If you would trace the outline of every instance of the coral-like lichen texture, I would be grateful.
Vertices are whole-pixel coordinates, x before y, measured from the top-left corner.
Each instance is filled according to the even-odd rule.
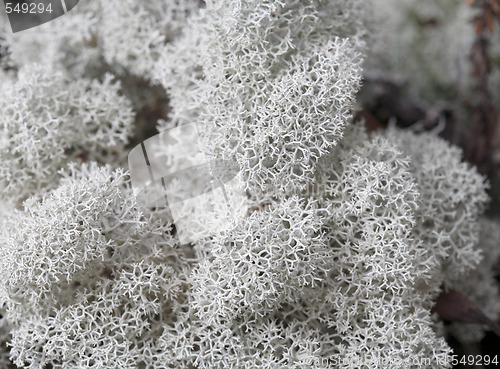
[[[337,143],[350,119],[356,93],[360,85],[365,9],[361,1],[250,2],[208,1],[206,9],[190,19],[183,35],[166,47],[157,65],[157,78],[171,94],[173,110],[172,119],[175,123],[197,122],[206,133],[209,152],[238,161],[249,191],[277,194],[303,188],[313,179],[317,159]],[[168,127],[161,124],[160,129]]]
[[[400,131],[393,131],[388,134],[389,139],[403,149],[405,153],[411,157],[412,172],[418,184],[421,195],[420,202],[420,208],[417,213],[417,224],[413,231],[415,238],[423,241],[427,246],[428,253],[426,259],[431,264],[433,259],[440,267],[439,273],[433,276],[432,281],[435,287],[459,276],[477,267],[481,259],[479,247],[477,247],[480,229],[479,216],[483,212],[488,199],[486,191],[488,185],[484,177],[478,173],[470,164],[461,161],[462,153],[458,147],[452,146],[442,139],[430,134],[417,135],[410,132]]]
[[[123,150],[132,132],[133,113],[130,101],[120,94],[120,84],[109,75],[104,76],[103,81],[81,79],[73,81],[56,71],[49,70],[40,65],[29,65],[21,70],[17,79],[9,79],[5,80],[0,91],[0,142],[0,185],[2,189],[1,198],[5,201],[20,202],[28,196],[57,184],[57,171],[80,154],[95,160],[102,159],[113,150]]]
[[[39,30],[39,37],[16,36],[18,43],[7,42],[19,75],[2,74],[0,97],[0,169],[1,201],[14,203],[0,219],[0,339],[9,340],[11,360],[20,368],[256,369],[353,368],[450,368],[450,348],[436,330],[430,310],[442,285],[453,286],[482,260],[477,248],[479,216],[487,200],[484,179],[461,160],[461,152],[435,136],[400,132],[373,135],[351,122],[366,44],[366,1],[358,0],[257,1],[207,0],[200,10],[194,1],[91,1]],[[136,128],[133,107],[140,106],[142,91],[133,89],[153,81],[168,92],[172,109],[169,119],[157,125],[161,129],[188,123],[197,123],[205,155],[238,162],[249,205],[243,218],[229,227],[189,244],[180,245],[171,213],[153,206],[139,207],[131,189],[128,172],[116,168],[114,152],[125,152],[128,137]],[[30,41],[43,58],[43,66],[31,65]],[[124,98],[119,81],[130,81],[133,74],[141,83],[129,83]],[[117,82],[104,72],[115,72]],[[0,360],[7,361],[3,345]]]
[[[175,249],[167,213],[140,212],[131,193],[127,173],[92,163],[78,166],[72,165],[57,188],[48,192],[41,198],[31,198],[25,202],[25,211],[15,211],[2,223],[1,300],[6,309],[5,315],[12,327],[11,355],[17,366],[31,368],[40,368],[50,364],[54,368],[106,367],[111,368],[135,367],[142,360],[152,360],[147,350],[161,333],[163,324],[172,324],[182,301],[184,270],[189,265],[180,249]]]
[[[74,75],[81,76],[98,73],[104,69],[112,69],[116,72],[134,74],[141,77],[147,78],[165,44],[173,40],[180,32],[185,24],[185,20],[199,9],[199,0],[157,0],[144,2],[133,0],[96,0],[94,1],[82,1],[65,16],[32,29],[14,34],[7,32],[3,33],[10,47],[11,57],[15,65],[22,66],[37,61],[46,65],[64,69]]]

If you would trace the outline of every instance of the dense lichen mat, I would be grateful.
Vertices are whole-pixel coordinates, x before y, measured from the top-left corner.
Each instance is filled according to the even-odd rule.
[[[481,218],[488,202],[486,177],[465,161],[461,150],[433,133],[393,127],[374,131],[366,128],[379,112],[368,112],[366,101],[358,97],[364,75],[384,68],[397,76],[407,73],[409,88],[401,90],[428,102],[449,96],[454,74],[447,67],[452,59],[466,68],[464,51],[473,42],[468,37],[454,39],[456,29],[468,32],[466,5],[427,5],[416,11],[418,1],[364,0],[250,1],[82,0],[68,14],[28,30],[12,33],[5,13],[0,13],[0,307],[1,367],[37,368],[206,368],[450,368],[454,361],[447,334],[477,343],[500,315],[500,301],[493,268],[500,255],[498,222]],[[442,324],[446,306],[434,306],[448,291],[461,291],[492,324],[486,325]],[[432,20],[443,25],[448,42],[433,42]],[[155,190],[161,201],[140,201],[139,191]],[[224,212],[233,216],[222,228],[215,218]],[[419,51],[441,56],[434,61],[426,59]],[[394,35],[379,25],[386,17]],[[410,44],[397,44],[399,35]],[[474,84],[467,78],[464,89]]]

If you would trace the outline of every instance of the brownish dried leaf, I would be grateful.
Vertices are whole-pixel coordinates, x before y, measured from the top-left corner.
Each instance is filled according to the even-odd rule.
[[[455,322],[486,325],[490,327],[496,334],[500,336],[500,328],[497,323],[488,318],[477,305],[466,296],[455,290],[449,290],[449,291],[441,293],[436,302],[434,309],[442,319]]]
[[[475,28],[476,35],[480,35],[483,31],[484,27],[484,19],[482,18],[480,18],[476,21]]]
[[[485,11],[484,15],[484,19],[487,27],[491,34],[492,33],[494,32],[494,20],[493,15],[491,12],[487,11]]]
[[[499,13],[500,11],[500,1],[498,0],[491,0],[491,6],[493,10],[495,13]]]

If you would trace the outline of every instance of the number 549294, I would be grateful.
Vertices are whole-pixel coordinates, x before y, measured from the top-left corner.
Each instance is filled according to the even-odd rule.
[[[14,13],[32,14],[47,13],[52,13],[52,8],[51,3],[47,4],[41,3],[15,3],[17,4],[7,2],[5,3],[6,9],[7,14]]]

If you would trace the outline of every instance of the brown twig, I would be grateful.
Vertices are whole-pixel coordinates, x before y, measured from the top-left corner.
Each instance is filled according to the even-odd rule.
[[[499,125],[499,113],[492,100],[488,85],[491,70],[489,50],[489,36],[494,31],[495,20],[500,22],[500,0],[468,0],[469,5],[477,7],[479,11],[474,20],[476,37],[469,56],[472,63],[472,69],[471,73],[474,80],[474,87],[464,103],[466,109],[470,111],[471,120],[468,132],[468,141],[465,147],[465,156],[466,160],[475,164],[480,172],[491,176],[494,172],[499,163],[495,162],[493,155],[495,142],[494,141]]]

